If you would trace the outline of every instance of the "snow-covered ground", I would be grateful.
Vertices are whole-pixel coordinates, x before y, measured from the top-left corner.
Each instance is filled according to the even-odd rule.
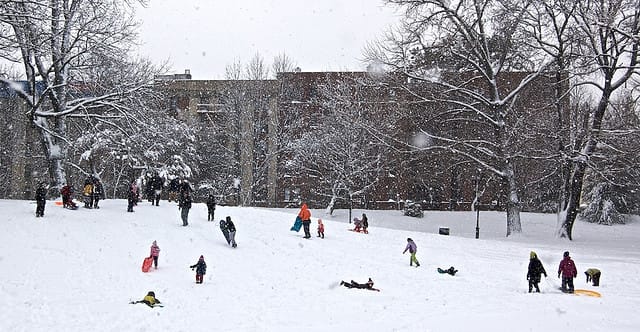
[[[129,214],[124,200],[103,200],[100,210],[66,210],[48,200],[44,218],[35,218],[35,202],[0,200],[0,331],[417,331],[639,331],[640,319],[636,312],[640,305],[640,220],[634,219],[626,225],[609,227],[577,222],[573,242],[554,238],[555,215],[522,214],[523,234],[506,239],[504,213],[480,212],[480,239],[475,239],[476,214],[469,212],[427,212],[422,220],[403,216],[397,211],[366,211],[370,221],[370,235],[348,232],[348,211],[335,211],[333,218],[313,209],[312,239],[302,239],[302,234],[289,231],[298,210],[218,207],[215,219],[231,216],[238,230],[236,250],[227,246],[216,222],[207,222],[205,204],[195,204],[190,214],[190,225],[182,228],[176,204],[162,201],[158,208],[143,201]],[[565,250],[570,251],[579,271],[575,288],[596,290],[602,294],[600,298],[560,293],[557,266]],[[530,250],[536,251],[550,276],[541,282],[542,294],[527,294],[526,272]],[[161,248],[158,270],[141,273],[141,263],[154,239]],[[203,254],[209,267],[203,284],[195,284],[194,272],[189,268]],[[365,282],[370,276],[381,293],[338,286],[339,280]],[[409,267],[409,254],[401,255],[409,236],[417,243],[420,268]],[[142,304],[130,305],[128,301],[141,299],[151,289],[166,306],[152,309]],[[603,271],[600,288],[586,284],[583,271],[593,266]],[[326,239],[314,237],[317,217],[324,219]],[[454,276],[436,273],[436,268],[454,266],[460,271]],[[450,227],[451,236],[438,235],[438,227]]]

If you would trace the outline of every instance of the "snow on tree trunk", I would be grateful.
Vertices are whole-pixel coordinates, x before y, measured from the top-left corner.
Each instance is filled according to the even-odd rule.
[[[508,186],[508,195],[506,211],[507,213],[507,237],[515,233],[521,233],[522,231],[520,216],[521,207],[520,206],[519,197],[517,191],[517,186],[515,176],[511,165],[507,163],[507,169],[505,172],[505,180]]]

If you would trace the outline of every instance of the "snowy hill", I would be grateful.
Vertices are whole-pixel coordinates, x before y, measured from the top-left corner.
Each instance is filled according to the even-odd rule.
[[[366,211],[370,221],[370,235],[348,232],[347,211],[337,211],[333,219],[313,209],[312,239],[302,239],[302,234],[289,231],[298,210],[218,207],[215,219],[231,216],[237,226],[238,249],[229,248],[215,222],[207,222],[205,204],[193,204],[189,227],[182,227],[177,206],[162,200],[158,208],[142,201],[133,213],[127,213],[125,200],[103,200],[100,210],[65,210],[48,200],[44,218],[35,218],[33,202],[0,200],[0,207],[4,215],[0,222],[0,331],[448,331],[637,331],[640,321],[636,311],[640,304],[640,247],[640,222],[633,220],[628,225],[611,227],[577,223],[573,242],[553,238],[555,215],[523,214],[523,235],[504,238],[504,214],[484,211],[480,216],[481,238],[475,240],[475,213],[430,212],[422,220],[401,216],[398,211]],[[558,264],[565,250],[570,251],[579,271],[575,288],[596,290],[603,295],[599,298],[559,293]],[[530,250],[536,251],[549,275],[541,281],[542,294],[527,294],[527,267]],[[140,267],[154,239],[161,249],[158,269],[142,274]],[[365,282],[370,276],[381,293],[340,287],[339,280]],[[409,254],[402,255],[408,236],[417,242],[420,268],[409,267]],[[195,274],[189,268],[202,254],[209,266],[203,284],[195,284]],[[131,305],[127,302],[140,299],[151,289],[166,306],[152,309],[142,304]],[[586,284],[583,271],[593,266],[603,271],[600,288]],[[314,237],[317,217],[324,219],[326,239]],[[454,276],[436,273],[436,268],[454,266],[460,271]],[[437,235],[438,227],[450,227],[452,236]]]

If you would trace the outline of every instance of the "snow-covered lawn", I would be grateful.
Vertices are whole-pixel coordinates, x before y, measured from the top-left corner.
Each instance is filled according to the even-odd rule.
[[[348,211],[339,210],[331,217],[313,209],[312,239],[303,239],[302,234],[289,231],[298,210],[218,207],[215,219],[231,216],[237,226],[238,249],[229,248],[215,222],[207,222],[205,204],[193,204],[189,227],[182,227],[176,205],[162,200],[158,208],[142,201],[132,213],[127,213],[125,200],[103,200],[100,210],[66,210],[48,200],[44,218],[35,218],[34,202],[0,200],[0,313],[0,331],[398,331],[638,331],[640,300],[640,220],[634,219],[626,225],[609,227],[577,222],[573,242],[554,238],[555,215],[523,214],[523,234],[506,238],[504,213],[480,212],[480,239],[475,239],[476,214],[471,212],[426,212],[424,219],[405,217],[398,211],[354,211],[354,217],[364,212],[369,216],[370,235],[348,232]],[[596,290],[602,294],[600,298],[560,293],[557,266],[565,250],[570,251],[579,271],[575,288]],[[550,277],[541,281],[542,294],[528,294],[526,277],[529,251],[536,251]],[[161,248],[158,270],[142,274],[141,265],[154,239]],[[381,293],[340,287],[339,280],[364,282],[371,276]],[[409,254],[402,255],[408,236],[417,242],[420,268],[409,267]],[[189,268],[203,254],[209,267],[203,284],[195,284],[195,274]],[[142,304],[132,305],[127,302],[140,299],[151,289],[166,306],[152,309]],[[603,271],[600,288],[586,284],[583,272],[592,266]],[[314,237],[317,217],[324,220],[326,239]],[[459,269],[457,276],[436,273],[436,267]],[[439,227],[450,227],[451,236],[438,235]]]

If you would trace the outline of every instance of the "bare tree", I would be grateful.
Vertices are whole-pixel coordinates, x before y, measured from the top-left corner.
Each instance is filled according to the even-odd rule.
[[[296,67],[294,60],[289,57],[286,53],[281,53],[274,57],[273,62],[271,67],[271,71],[274,77],[279,73],[290,72],[294,71]]]
[[[66,158],[69,145],[67,119],[72,116],[90,116],[94,113],[109,108],[116,108],[133,92],[148,87],[149,81],[133,81],[123,82],[109,91],[104,91],[99,95],[86,94],[85,87],[95,83],[81,81],[83,71],[94,65],[96,59],[118,57],[134,43],[137,25],[130,9],[134,2],[121,0],[94,1],[78,0],[33,0],[29,1],[0,1],[0,22],[3,31],[11,33],[3,37],[3,44],[13,48],[8,52],[1,53],[5,59],[17,61],[23,65],[25,76],[30,85],[29,89],[19,91],[19,96],[29,105],[32,122],[38,129],[43,149],[46,153],[52,186],[59,187],[66,181]],[[0,79],[7,84],[11,84],[10,80]],[[18,53],[18,58],[10,58]]]

